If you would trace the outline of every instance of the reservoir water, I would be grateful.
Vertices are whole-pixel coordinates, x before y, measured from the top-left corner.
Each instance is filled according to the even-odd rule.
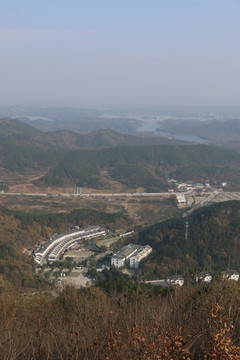
[[[171,137],[175,139],[184,141],[193,142],[201,144],[210,144],[210,141],[207,140],[199,137],[198,136],[182,135],[176,135],[164,132],[158,131],[157,134],[160,134],[166,136]]]
[[[157,131],[157,130],[160,126],[161,121],[163,121],[169,119],[169,116],[159,116],[159,117],[151,119],[151,118],[144,120],[142,120],[143,124],[138,128],[138,132],[150,132],[168,137],[171,137],[175,139],[184,141],[193,142],[201,144],[208,144],[211,142],[207,140],[197,136],[185,135],[177,135],[169,133],[162,131]],[[200,118],[196,118],[196,120],[206,120],[208,119]],[[171,116],[171,120],[175,117]],[[185,120],[187,120],[186,117]]]

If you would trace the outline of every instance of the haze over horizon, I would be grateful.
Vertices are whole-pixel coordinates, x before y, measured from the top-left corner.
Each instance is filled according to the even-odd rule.
[[[167,1],[161,0],[112,2],[108,0],[86,2],[74,0],[65,1],[61,0],[34,2],[27,0],[20,1],[12,0],[1,5],[0,43],[2,51],[0,59],[1,79],[0,104],[42,104],[68,106],[98,106],[186,105],[240,105],[240,49],[239,45],[240,35],[239,10],[240,4],[239,0],[204,0],[196,2],[189,0],[177,0]]]

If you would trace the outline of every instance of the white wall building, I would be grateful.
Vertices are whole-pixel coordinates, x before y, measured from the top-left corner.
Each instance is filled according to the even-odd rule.
[[[147,246],[141,246],[133,256],[131,256],[129,260],[130,268],[138,268],[141,260],[146,257],[151,253],[152,249],[149,245],[145,245]]]
[[[239,273],[235,270],[230,270],[228,271],[223,273],[223,278],[225,279],[232,280],[236,282],[239,280]]]
[[[186,202],[186,198],[184,194],[182,193],[177,193],[176,196],[178,204],[186,204],[187,200]]]
[[[196,275],[196,282],[209,283],[212,281],[212,275],[208,272],[202,272]]]
[[[62,234],[55,234],[46,241],[39,247],[35,250],[34,254],[35,258],[34,258],[37,263],[41,265],[43,262],[48,260],[53,261],[58,260],[62,253],[69,247],[81,240],[85,240],[99,236],[106,235],[106,230],[102,229],[98,226],[91,226],[81,229],[77,227],[70,231]]]
[[[124,266],[126,261],[136,252],[139,246],[140,245],[130,244],[126,246],[125,246],[115,254],[111,257],[111,266],[115,266],[115,267],[119,268]]]
[[[122,267],[126,264],[124,263],[129,263],[131,268],[138,268],[138,266],[141,260],[145,257],[149,255],[152,250],[152,249],[149,245],[143,246],[138,245],[134,244],[130,244],[126,246],[125,246],[119,251],[111,257],[111,266],[114,266],[118,268]]]
[[[166,280],[167,283],[171,286],[176,286],[174,285],[183,286],[184,282],[184,279],[182,275],[173,275],[169,277]]]

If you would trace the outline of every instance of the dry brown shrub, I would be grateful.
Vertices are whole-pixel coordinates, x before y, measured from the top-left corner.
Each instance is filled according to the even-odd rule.
[[[108,355],[104,360],[117,359],[115,360],[126,359],[166,360],[192,360],[189,351],[185,348],[189,339],[184,338],[184,336],[180,335],[180,330],[178,334],[168,332],[163,335],[158,323],[155,323],[149,334],[149,329],[147,329],[143,326],[136,324],[128,331],[127,341],[123,342],[123,337],[120,331],[117,331],[108,338],[107,345]]]
[[[32,297],[25,297],[15,293],[8,289],[0,294],[0,360],[7,360],[47,360],[65,360],[69,359],[78,360],[140,360],[219,360],[240,360],[239,331],[239,317],[240,293],[236,288],[231,286],[221,292],[219,287],[213,287],[209,291],[201,292],[191,289],[178,290],[166,295],[160,295],[153,297],[137,294],[108,297],[98,288],[79,291],[69,286],[55,297],[47,297],[43,295]]]
[[[231,319],[224,316],[223,312],[223,308],[218,304],[211,308],[210,318],[208,320],[209,342],[210,348],[209,353],[204,356],[204,360],[240,360],[240,346],[233,345],[231,338],[231,334],[233,327]]]

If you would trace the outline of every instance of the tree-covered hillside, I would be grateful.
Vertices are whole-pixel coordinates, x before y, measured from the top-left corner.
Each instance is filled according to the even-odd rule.
[[[62,161],[44,177],[38,180],[37,185],[50,185],[78,184],[81,186],[98,186],[102,185],[100,171],[107,170],[111,178],[131,187],[135,187],[142,186],[146,188],[156,187],[160,190],[167,190],[167,178],[173,177],[179,180],[206,181],[214,182],[227,181],[229,186],[237,188],[238,181],[237,180],[240,175],[240,155],[233,151],[211,146],[201,145],[184,145],[178,146],[160,145],[158,146],[117,147],[95,151],[96,150],[81,150],[67,153]]]
[[[199,271],[207,270],[214,273],[224,271],[228,269],[235,268],[240,270],[240,201],[231,201],[217,204],[194,212],[188,219],[184,218],[172,219],[158,224],[140,232],[137,241],[141,244],[148,244],[152,246],[154,250],[152,254],[142,263],[142,273],[148,277],[157,278],[161,278],[176,273],[182,273],[186,276],[191,276]],[[188,237],[185,241],[185,223],[186,219],[189,223]]]
[[[34,183],[41,186],[53,186],[76,185],[88,187],[109,187],[111,180],[115,180],[130,188],[144,187],[146,191],[162,191],[168,189],[167,178],[175,178],[180,181],[190,181],[218,183],[222,181],[227,182],[229,190],[239,190],[240,162],[240,155],[236,152],[218,147],[202,145],[184,145],[165,139],[156,137],[148,138],[121,134],[108,130],[101,130],[88,134],[82,135],[64,131],[51,132],[45,133],[19,121],[3,118],[0,122],[0,170],[20,174],[29,174],[34,172],[38,175],[47,174]],[[105,176],[101,176],[104,170]]]
[[[46,171],[50,168],[54,168],[60,160],[63,160],[65,155],[70,153],[75,149],[92,149],[107,148],[113,146],[128,146],[158,144],[174,144],[180,142],[171,141],[165,138],[160,137],[146,138],[122,134],[107,129],[97,131],[87,134],[79,134],[66,130],[46,132],[36,129],[17,120],[5,118],[0,120],[0,167],[8,171],[23,174],[30,170],[35,170]]]
[[[46,139],[43,132],[21,122],[17,120],[7,119],[0,119],[0,167],[6,170],[20,174],[24,174],[29,170],[36,170],[46,169],[57,164],[59,160],[63,157],[64,150],[59,149],[55,146],[54,142],[48,141]]]

